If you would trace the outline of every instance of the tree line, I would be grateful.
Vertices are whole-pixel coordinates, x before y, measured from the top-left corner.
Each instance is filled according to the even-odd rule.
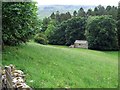
[[[89,44],[89,48],[91,49],[108,50],[116,50],[118,47],[118,36],[120,36],[119,30],[120,30],[119,26],[120,24],[120,3],[118,7],[112,6],[107,6],[106,8],[100,5],[94,8],[94,10],[90,9],[88,9],[86,13],[82,7],[77,11],[74,11],[72,16],[69,12],[64,13],[60,13],[58,10],[55,14],[54,12],[47,18],[42,19],[44,20],[40,20],[37,15],[37,7],[35,3],[31,2],[15,2],[11,3],[7,2],[4,2],[2,6],[2,21],[3,25],[2,30],[3,35],[2,36],[2,40],[4,45],[12,45],[12,46],[27,42],[28,41],[34,37],[34,40],[39,43],[43,44],[47,44],[47,43],[51,44],[64,45],[69,45],[73,44],[76,39],[85,40],[87,40]]]
[[[79,16],[83,17],[87,17],[86,18],[90,16],[97,16],[106,15],[110,15],[115,19],[117,20],[117,16],[118,8],[114,6],[108,6],[105,8],[104,6],[100,5],[96,7],[92,10],[93,9],[88,9],[85,13],[85,11],[82,7],[77,11],[75,10],[72,15],[69,11],[65,13],[61,13],[58,11],[52,13],[48,18],[44,18],[43,21],[44,24],[46,22],[47,24],[50,20],[51,19],[56,20],[57,23],[61,23],[62,21],[67,20],[73,17],[81,17]]]
[[[50,21],[54,21],[56,24],[57,25],[66,20],[70,19],[74,17],[83,17],[88,18],[90,16],[97,16],[106,15],[110,15],[114,18],[113,19],[117,20],[117,16],[118,8],[114,6],[108,6],[105,8],[104,6],[100,5],[96,7],[92,10],[93,9],[88,9],[86,13],[85,11],[82,7],[77,11],[75,10],[72,15],[70,12],[62,13],[58,12],[60,11],[56,11],[56,14],[54,11],[47,19],[47,17],[42,20],[42,22],[41,26],[42,24],[41,29],[42,27],[41,31],[44,31],[42,32],[46,31],[46,30],[49,25],[48,24],[52,22]]]
[[[78,39],[83,40],[87,40],[89,44],[88,47],[90,49],[107,50],[117,50],[118,48],[118,37],[117,24],[116,24],[118,20],[117,11],[118,13],[118,8],[114,6],[108,6],[105,8],[102,6],[100,5],[94,8],[94,10],[90,9],[88,9],[86,13],[82,7],[77,11],[74,11],[72,16],[69,12],[64,13],[60,13],[58,10],[55,15],[54,11],[48,18],[44,18],[42,22],[40,33],[44,34],[47,37],[48,41],[49,44],[62,45],[69,45],[74,44],[74,41]]]
[[[108,6],[105,8],[104,6],[100,5],[96,7],[92,10],[93,9],[88,9],[85,13],[85,10],[81,7],[77,12],[75,9],[72,15],[70,12],[62,13],[58,12],[60,11],[56,11],[56,14],[54,11],[50,16],[51,19],[55,19],[60,22],[61,22],[68,19],[72,17],[80,17],[78,16],[84,17],[93,16],[108,15],[113,15],[111,16],[115,19],[117,19],[117,12],[118,8],[114,6]]]

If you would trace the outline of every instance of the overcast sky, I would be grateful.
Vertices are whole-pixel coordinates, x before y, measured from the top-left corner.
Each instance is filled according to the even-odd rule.
[[[38,3],[38,5],[101,5],[99,4],[107,6],[108,5],[112,5],[117,6],[119,1],[120,1],[120,0],[36,0]]]

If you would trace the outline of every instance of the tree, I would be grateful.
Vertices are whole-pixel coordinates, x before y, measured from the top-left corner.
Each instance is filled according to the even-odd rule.
[[[61,13],[60,16],[60,22],[65,21],[63,20],[67,20],[66,15],[65,13]]]
[[[77,16],[77,12],[76,9],[73,13],[73,16],[76,17]]]
[[[32,2],[3,2],[2,5],[3,8],[2,9],[2,35],[3,43],[7,45],[17,45],[21,43],[24,43],[30,39],[33,34],[35,34],[36,30],[39,28],[38,25],[37,10],[36,4]]]
[[[99,15],[98,12],[98,8],[96,6],[94,9],[94,14],[95,16]]]
[[[56,20],[59,24],[60,20],[60,14],[58,10],[56,13]]]
[[[49,42],[50,44],[61,45],[65,45],[65,39],[66,41],[65,36],[65,29],[67,25],[66,26],[66,21],[63,21],[63,22],[56,26],[53,33],[49,38]]]
[[[94,13],[93,11],[94,15],[95,16],[100,15],[98,16],[105,15],[110,15],[115,19],[117,19],[117,7],[113,6],[109,6],[109,4],[105,9],[104,6],[98,5],[100,6],[98,6],[94,8]]]
[[[87,16],[89,16],[93,15],[93,13],[92,9],[88,9],[87,14]]]
[[[65,45],[69,45],[74,44],[75,40],[85,40],[86,38],[84,34],[85,32],[85,25],[86,23],[85,18],[81,17],[77,18],[74,18],[70,19],[66,22],[67,24],[67,26],[65,30],[65,35],[66,41]]]
[[[50,21],[50,19],[48,18],[44,18],[42,22],[41,28],[40,32],[45,32],[47,28]]]
[[[113,15],[111,16],[116,20],[117,19],[117,15],[118,11],[117,12],[117,7],[114,6],[110,9],[109,14],[109,15]]]
[[[118,13],[117,9],[118,11],[117,7],[113,6],[107,6],[106,9],[106,15],[112,15],[113,18],[117,20],[117,11]]]
[[[46,29],[45,34],[47,37],[49,41],[49,37],[52,35],[53,35],[56,24],[56,21],[55,20],[51,20],[49,24],[48,25],[47,29]]]
[[[66,21],[64,21],[55,28],[54,33],[50,38],[50,43],[52,44],[65,45],[69,45],[73,44],[76,39],[79,39],[84,40],[85,38],[85,34],[84,36],[85,30],[85,18],[81,17],[77,18],[79,17],[75,17],[70,19],[69,19]]]
[[[120,3],[119,1],[118,7],[118,11],[117,20],[118,22],[117,23],[118,35],[118,40],[120,40]],[[119,48],[120,51],[120,41],[118,42]]]
[[[85,17],[85,13],[86,14],[83,8],[81,7],[78,11],[77,17],[78,16]]]
[[[95,17],[89,17],[87,22],[86,35],[88,41],[88,45],[89,49],[105,50],[117,50],[118,47],[117,42],[118,42],[117,39],[117,35],[116,22],[112,17],[108,16],[97,16]]]
[[[50,17],[51,19],[55,19],[55,15],[54,12],[53,12]]]
[[[105,15],[106,13],[106,11],[104,7],[100,5],[96,7],[95,6],[93,13],[94,16],[100,15],[98,16],[102,15]],[[91,10],[88,11],[91,13]]]
[[[108,5],[106,8],[106,14],[109,15],[109,13],[112,7]]]
[[[68,13],[67,11],[66,16],[66,20],[71,18],[72,17],[69,11]]]
[[[105,8],[103,6],[99,5],[98,7],[97,5],[98,11],[98,15],[105,15]]]

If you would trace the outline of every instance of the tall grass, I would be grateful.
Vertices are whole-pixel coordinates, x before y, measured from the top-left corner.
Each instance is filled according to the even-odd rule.
[[[117,51],[113,51],[109,52],[89,50],[87,49],[70,48],[62,46],[44,45],[37,44],[33,42],[29,42],[31,43],[27,43],[27,45],[23,45],[14,47],[6,47],[6,48],[3,52],[3,58],[2,62],[4,66],[5,65],[14,64],[17,68],[22,70],[25,72],[27,80],[28,85],[29,85],[36,88],[59,88],[63,87],[76,88],[106,88],[111,87],[109,88],[114,88],[118,86],[118,53]]]

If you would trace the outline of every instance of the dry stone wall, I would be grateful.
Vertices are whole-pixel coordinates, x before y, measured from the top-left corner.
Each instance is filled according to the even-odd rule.
[[[25,76],[23,72],[24,71],[18,70],[12,65],[8,65],[10,66],[5,66],[5,67],[2,71],[2,89],[5,90],[31,90],[33,89],[29,87],[25,82]]]

